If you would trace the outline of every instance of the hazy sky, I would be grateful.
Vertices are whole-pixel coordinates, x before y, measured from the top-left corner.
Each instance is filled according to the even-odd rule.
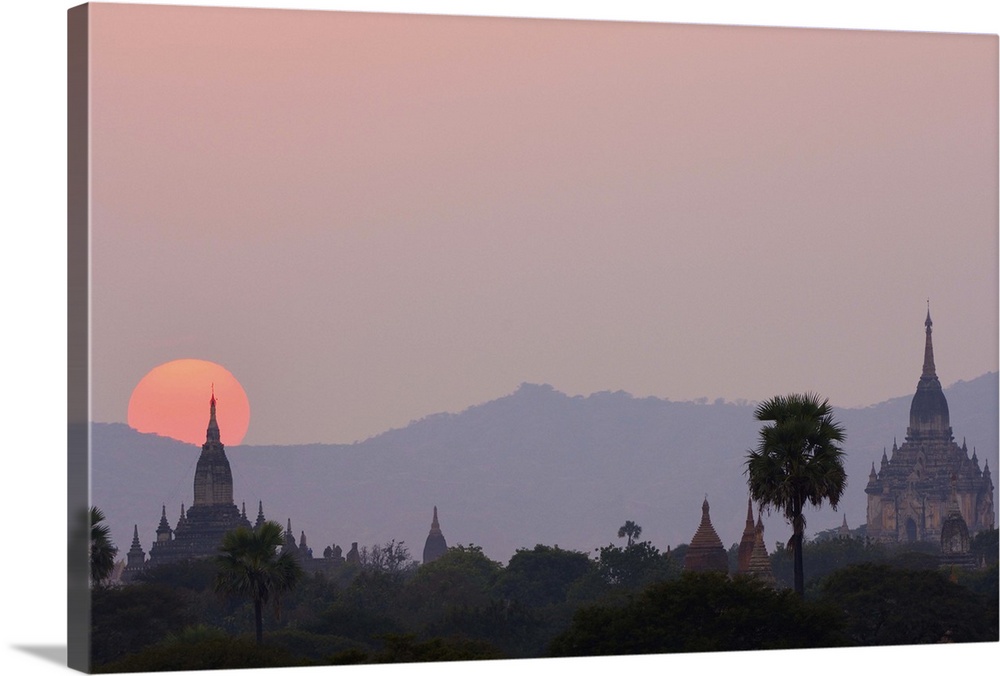
[[[987,36],[282,11],[97,5],[92,8],[93,279],[93,418],[123,423],[131,389],[150,368],[186,356],[217,361],[236,374],[250,398],[252,417],[245,443],[351,442],[437,411],[453,411],[510,393],[523,381],[547,383],[571,395],[611,389],[675,399],[758,399],[792,391],[818,391],[839,406],[862,406],[912,391],[920,374],[926,299],[931,301],[938,372],[945,385],[997,369],[997,39]]]

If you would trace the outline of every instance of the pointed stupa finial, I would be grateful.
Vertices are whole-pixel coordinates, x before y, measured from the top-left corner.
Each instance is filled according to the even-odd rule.
[[[258,514],[253,528],[258,528],[265,522],[265,518],[262,505],[262,500],[259,500],[258,510]]]
[[[448,547],[439,524],[437,507],[434,506],[433,511],[432,524],[427,537],[425,541],[422,560],[424,564],[430,563],[440,557],[447,551]]]
[[[214,394],[214,384],[213,382],[210,403],[210,418],[206,434],[206,444],[213,443],[220,444],[220,432],[216,416],[216,398]]]
[[[133,543],[132,541],[133,546],[140,544],[139,539],[137,525],[136,523],[134,526]]]
[[[748,497],[747,525],[753,525],[752,502],[752,496],[748,496]]]
[[[936,370],[934,362],[932,339],[932,329],[933,323],[931,319],[929,308],[929,298],[928,301],[928,306],[925,324],[925,351],[922,376],[927,377],[936,377]]]

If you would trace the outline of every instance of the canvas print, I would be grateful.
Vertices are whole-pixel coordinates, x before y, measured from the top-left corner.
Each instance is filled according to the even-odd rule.
[[[997,641],[998,293],[998,36],[91,3],[70,11],[70,624],[70,665],[95,672],[466,661]]]

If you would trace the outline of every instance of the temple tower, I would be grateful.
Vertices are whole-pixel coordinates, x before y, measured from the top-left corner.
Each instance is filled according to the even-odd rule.
[[[756,533],[756,529],[752,513],[752,500],[748,496],[748,504],[746,525],[739,544],[738,557],[737,574],[743,574],[749,572],[750,560],[755,545]]]
[[[728,556],[711,522],[709,514],[709,504],[706,497],[702,506],[702,518],[688,549],[685,554],[684,567],[685,571],[712,572],[720,572],[728,574]]]
[[[360,553],[358,549],[358,543],[353,541],[351,549],[346,556],[346,561],[348,564],[361,565]]]
[[[994,489],[988,469],[980,470],[975,450],[970,459],[965,441],[959,446],[954,440],[947,401],[937,374],[932,337],[933,323],[928,310],[925,322],[925,338],[922,370],[910,407],[909,422],[904,443],[898,446],[894,440],[891,456],[887,457],[884,450],[878,472],[873,463],[865,491],[868,497],[866,536],[881,542],[941,542],[943,525],[955,505],[970,533],[991,528],[995,523],[993,495]]]
[[[755,530],[754,546],[750,558],[747,574],[752,575],[771,587],[776,587],[776,582],[773,575],[773,571],[763,538],[764,528],[760,514],[758,514],[758,518]]]
[[[134,534],[131,546],[126,556],[126,564],[121,575],[122,582],[131,582],[145,569],[146,565],[145,554],[141,546],[139,539],[137,525],[134,525]]]
[[[425,542],[422,560],[424,564],[429,563],[438,558],[445,553],[447,549],[447,545],[439,524],[436,505],[433,510],[433,514],[431,527]]]
[[[939,379],[936,373],[932,340],[932,329],[933,323],[928,309],[925,324],[925,340],[924,359],[921,376],[918,382],[916,392],[911,402],[910,421],[906,437],[907,441],[917,442],[922,440],[951,442],[952,438],[948,405]]]
[[[210,404],[210,417],[206,434],[206,441],[202,446],[202,451],[196,467],[194,483],[194,506],[233,505],[233,480],[230,466],[220,439],[220,432],[216,417],[216,401],[213,388]]]
[[[162,508],[161,518],[156,533],[156,542],[170,542],[173,538],[173,530],[171,529],[167,520],[165,505],[163,505]]]
[[[238,528],[258,528],[266,521],[262,500],[258,500],[258,510],[255,523],[251,524],[244,501],[238,508],[233,499],[233,476],[221,437],[217,416],[217,402],[213,389],[209,403],[209,419],[206,431],[206,437],[196,464],[193,486],[194,501],[188,509],[181,503],[179,520],[172,530],[167,519],[165,505],[161,507],[161,517],[147,562],[142,566],[143,553],[139,544],[137,527],[130,559],[136,561],[123,571],[123,581],[133,580],[136,571],[158,565],[217,555],[226,533]],[[314,558],[303,530],[297,545],[289,518],[287,528],[284,532],[283,549],[294,554],[307,572],[326,570],[344,563],[339,546],[328,547],[330,556],[319,559]],[[359,553],[356,542],[348,558],[359,563]]]
[[[213,391],[210,401],[210,415],[204,443],[196,467],[194,481],[194,502],[186,511],[182,505],[180,518],[171,539],[164,506],[156,538],[150,551],[150,565],[168,563],[217,554],[225,533],[241,526],[250,528],[251,524],[233,501],[233,484],[231,468],[220,439],[220,432],[216,416],[216,400]]]

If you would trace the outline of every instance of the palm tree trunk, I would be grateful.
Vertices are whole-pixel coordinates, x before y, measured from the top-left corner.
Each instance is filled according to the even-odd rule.
[[[262,603],[260,599],[255,599],[254,603],[255,619],[256,643],[261,646],[262,643]]]
[[[797,515],[793,520],[793,548],[794,590],[800,597],[804,597],[804,577],[803,552],[804,528],[802,522],[801,515]]]

